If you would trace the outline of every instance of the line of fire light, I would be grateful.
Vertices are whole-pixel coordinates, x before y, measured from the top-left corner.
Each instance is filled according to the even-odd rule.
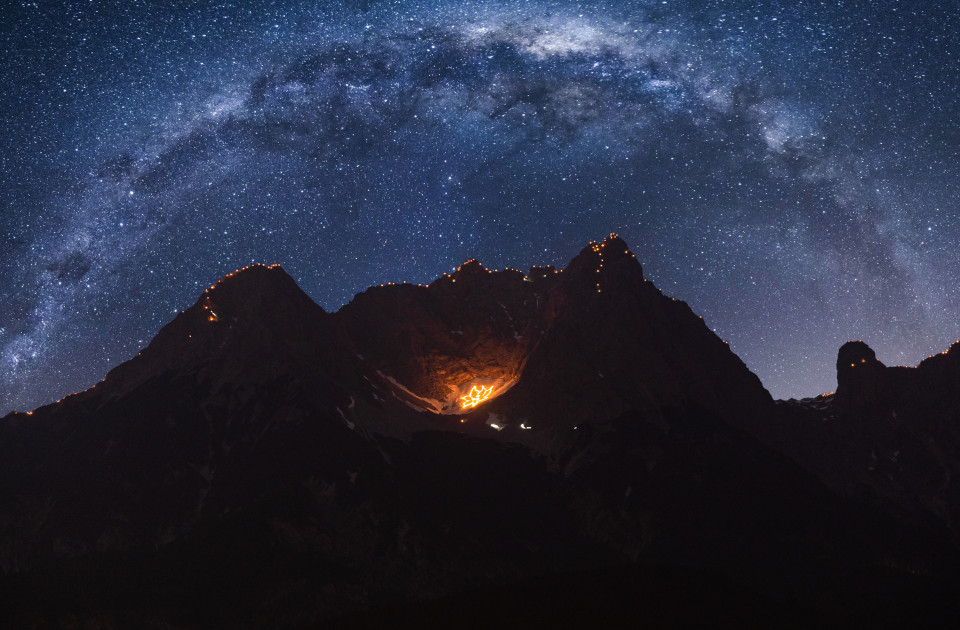
[[[618,234],[611,232],[603,242],[590,241],[588,244],[593,251],[600,253],[601,261],[600,267],[602,267],[602,252],[598,249],[606,246],[608,240],[612,239],[619,238]],[[485,268],[479,260],[475,258],[471,258],[457,266],[454,273],[460,272],[464,266],[475,262],[482,270],[488,273],[500,273],[501,269],[493,269]],[[391,286],[414,285],[404,280],[399,283],[395,282],[380,283],[379,287]],[[563,268],[559,270],[549,265],[544,267],[533,266],[533,269],[541,269],[548,270],[555,274],[564,272]],[[531,277],[518,268],[506,267],[501,271],[519,273],[523,274],[524,279]],[[456,283],[456,279],[451,274],[444,272],[442,278],[449,278]],[[417,282],[416,286],[421,287],[425,286],[429,287],[434,283],[432,282],[425,285]],[[636,255],[625,249],[623,254],[628,254],[635,259]]]

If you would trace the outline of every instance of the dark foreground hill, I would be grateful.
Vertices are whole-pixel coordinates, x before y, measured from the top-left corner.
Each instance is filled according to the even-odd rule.
[[[489,271],[474,261],[424,287],[403,284],[371,288],[334,314],[319,308],[280,267],[253,266],[222,279],[162,330],[147,348],[92,389],[26,414],[9,414],[0,424],[0,626],[45,628],[564,627],[955,627],[960,586],[960,501],[954,480],[960,469],[958,347],[913,369],[882,367],[864,345],[841,348],[838,393],[833,397],[776,404],[757,379],[684,303],[664,296],[648,281],[624,242],[614,236],[586,248],[563,270]]]

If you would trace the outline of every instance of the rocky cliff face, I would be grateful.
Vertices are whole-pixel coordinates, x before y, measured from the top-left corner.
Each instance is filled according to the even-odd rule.
[[[902,518],[935,523],[944,536],[960,541],[960,489],[955,482],[960,471],[960,343],[953,344],[948,350],[928,358],[914,368],[886,366],[876,359],[874,351],[863,341],[851,341],[843,345],[838,353],[837,368],[838,387],[836,393],[813,400],[781,403],[777,421],[772,424],[772,443],[816,474],[829,485],[846,494],[869,497],[871,501],[880,501],[898,511]]]
[[[98,386],[27,414],[12,414],[0,421],[0,599],[16,603],[0,613],[0,624],[16,627],[211,627],[294,628],[319,623],[366,628],[405,618],[418,625],[486,626],[509,619],[548,619],[553,625],[620,624],[703,625],[690,611],[705,610],[734,626],[861,622],[868,618],[880,625],[939,619],[960,581],[955,529],[957,505],[957,347],[912,371],[882,366],[863,343],[841,349],[836,398],[775,405],[759,381],[687,306],[654,288],[623,241],[613,236],[583,249],[564,270],[489,271],[473,260],[427,286],[393,285],[369,288],[337,313],[324,313],[280,267],[255,265],[222,279],[164,328],[138,356],[113,370]],[[564,614],[557,601],[578,602]]]

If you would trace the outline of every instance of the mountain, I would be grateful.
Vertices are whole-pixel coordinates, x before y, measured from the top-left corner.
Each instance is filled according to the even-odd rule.
[[[883,367],[864,344],[841,348],[837,395],[808,401],[774,401],[753,374],[684,302],[661,295],[622,240],[613,235],[582,250],[564,269],[488,270],[475,260],[427,285],[372,286],[334,314],[317,307],[279,266],[254,265],[224,277],[169,323],[139,355],[114,369],[95,387],[29,413],[13,413],[0,421],[0,622],[5,627],[187,628],[656,626],[805,627],[815,624],[934,627],[957,620],[954,598],[960,585],[959,499],[950,481],[958,465],[957,346],[913,370]]]

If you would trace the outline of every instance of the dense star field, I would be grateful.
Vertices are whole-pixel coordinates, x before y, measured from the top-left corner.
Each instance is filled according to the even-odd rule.
[[[50,1],[5,3],[0,21],[0,412],[29,409],[91,385],[146,344],[159,328],[225,273],[254,261],[280,263],[321,306],[334,311],[369,285],[390,281],[426,282],[473,256],[493,268],[565,263],[590,240],[618,231],[663,292],[688,301],[778,397],[803,396],[834,389],[836,349],[847,339],[864,338],[886,364],[914,364],[960,337],[960,211],[960,34],[955,2],[710,2],[663,0],[652,2],[324,2]]]

